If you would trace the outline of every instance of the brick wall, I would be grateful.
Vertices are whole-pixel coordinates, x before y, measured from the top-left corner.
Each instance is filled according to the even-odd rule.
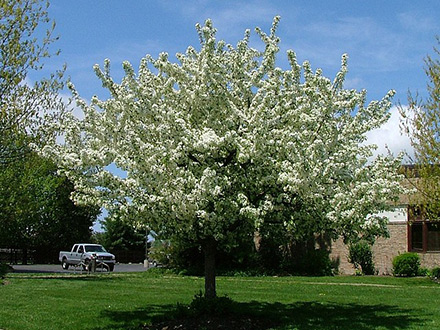
[[[407,227],[406,222],[390,222],[388,226],[390,234],[390,238],[379,238],[375,243],[373,247],[373,254],[375,266],[378,271],[378,274],[383,275],[387,275],[392,273],[392,261],[395,256],[399,254],[407,251]],[[352,264],[348,262],[348,250],[347,246],[343,242],[341,238],[332,243],[332,247],[331,258],[339,264],[339,273],[347,275],[356,273]]]
[[[375,243],[373,247],[373,253],[374,263],[379,275],[392,275],[392,261],[395,256],[402,253],[407,252],[407,222],[397,221],[399,222],[389,222],[388,227],[390,234],[390,238],[379,238]],[[339,264],[339,274],[350,275],[355,273],[355,270],[352,264],[348,262],[348,247],[343,243],[342,239],[337,239],[332,245],[330,257]],[[421,266],[430,269],[440,266],[440,252],[429,252],[427,253],[420,253],[421,261]]]
[[[435,267],[440,267],[440,252],[429,252],[425,253],[419,254],[421,258],[421,266],[426,268],[431,269]]]
[[[388,225],[388,229],[390,234],[390,238],[379,238],[373,246],[373,251],[374,263],[379,275],[392,275],[392,261],[394,257],[402,253],[407,252],[407,222],[390,222]]]
[[[338,266],[339,274],[345,274],[343,275],[353,274],[355,271],[352,265],[348,261],[348,250],[346,246],[341,238],[340,238],[333,242],[332,241],[330,257]]]

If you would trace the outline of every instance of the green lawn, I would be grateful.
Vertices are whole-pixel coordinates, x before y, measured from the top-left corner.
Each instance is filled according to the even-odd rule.
[[[237,307],[240,312],[270,319],[276,329],[440,329],[440,285],[424,278],[362,277],[219,277],[217,283],[219,295],[227,295],[238,303]],[[203,288],[203,278],[167,275],[159,276],[145,272],[141,273],[118,273],[89,276],[82,275],[10,274],[6,280],[6,285],[0,286],[0,329],[124,329],[166,317],[175,309],[177,303],[188,304],[195,294]]]

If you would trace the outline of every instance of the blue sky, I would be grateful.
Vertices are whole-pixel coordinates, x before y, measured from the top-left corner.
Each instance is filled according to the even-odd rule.
[[[167,51],[170,55],[185,51],[188,45],[198,46],[198,38],[194,26],[196,22],[202,22],[207,18],[211,18],[218,30],[218,37],[234,45],[241,37],[245,29],[258,26],[267,31],[275,15],[280,15],[282,19],[278,30],[282,48],[279,65],[286,68],[285,51],[289,48],[295,50],[300,61],[309,60],[314,68],[322,68],[327,76],[332,77],[339,68],[341,54],[349,53],[349,74],[346,87],[368,90],[369,99],[379,99],[390,89],[397,90],[396,100],[405,101],[407,89],[425,93],[426,78],[423,71],[423,58],[428,54],[432,54],[432,47],[436,44],[435,35],[440,33],[440,1],[312,1],[171,1],[167,0],[157,1],[135,0],[126,1],[80,0],[71,1],[60,0],[51,2],[50,15],[57,23],[56,33],[61,37],[56,46],[61,49],[61,55],[51,60],[51,66],[67,63],[68,73],[82,95],[86,98],[102,93],[99,81],[94,76],[92,66],[96,63],[102,64],[105,58],[112,60],[112,69],[116,77],[120,78],[122,60],[128,60],[136,66],[146,53],[156,56],[160,51]],[[259,46],[258,37],[254,35],[255,47]]]
[[[166,51],[173,57],[176,52],[184,52],[189,45],[198,46],[198,36],[194,27],[197,22],[202,23],[210,17],[218,31],[218,38],[234,45],[242,37],[245,29],[259,27],[268,32],[274,15],[282,16],[278,32],[282,42],[278,65],[287,69],[286,50],[293,49],[297,54],[299,61],[309,60],[313,68],[322,68],[326,76],[333,78],[339,67],[342,53],[349,53],[349,72],[346,83],[346,88],[367,89],[369,100],[379,99],[391,89],[398,91],[393,101],[405,104],[407,91],[411,90],[425,97],[427,79],[423,70],[423,59],[429,54],[433,54],[433,48],[436,44],[435,36],[440,34],[440,1],[379,0],[342,0],[279,1],[251,0],[246,1],[234,0],[213,1],[205,0],[188,1],[170,0],[133,0],[127,1],[103,0],[52,1],[49,14],[57,23],[56,32],[61,38],[55,45],[62,51],[59,56],[51,59],[46,68],[52,70],[66,63],[67,73],[83,97],[88,100],[95,94],[103,97],[107,96],[91,67],[96,63],[102,64],[105,58],[110,58],[112,65],[112,72],[117,82],[122,76],[121,62],[128,59],[136,68],[143,56],[150,54],[156,57],[159,52]],[[379,145],[379,152],[385,151],[385,143],[395,152],[409,148],[407,140],[399,135],[397,110],[392,109],[393,117],[384,129],[370,134],[370,140]],[[258,37],[253,33],[253,47],[260,46]]]
[[[55,45],[62,51],[59,56],[51,59],[45,69],[53,70],[67,63],[67,73],[83,97],[88,100],[95,94],[103,97],[107,96],[91,67],[96,63],[101,64],[106,57],[112,62],[112,73],[117,81],[122,77],[121,63],[126,59],[136,67],[144,55],[150,54],[156,57],[159,52],[166,51],[173,57],[176,52],[184,52],[189,45],[198,46],[198,36],[194,27],[197,22],[203,23],[205,19],[211,18],[218,31],[218,38],[234,45],[243,35],[245,29],[259,27],[268,32],[274,15],[282,16],[277,35],[281,38],[281,50],[278,65],[287,69],[286,50],[293,49],[297,54],[299,61],[309,60],[313,68],[322,68],[325,75],[332,79],[339,68],[342,54],[349,53],[349,72],[346,83],[346,88],[367,89],[369,100],[379,99],[391,89],[398,91],[393,101],[405,104],[407,90],[426,96],[427,79],[423,70],[423,58],[432,53],[436,42],[435,36],[440,34],[440,1],[376,0],[348,0],[256,1],[225,0],[221,1],[137,0],[93,0],[53,0],[49,10],[50,17],[57,21],[56,32],[61,38]],[[386,143],[395,154],[401,149],[409,150],[408,140],[399,135],[397,109],[392,109],[392,117],[389,123],[369,135],[369,140],[379,145],[379,152],[384,152]],[[258,38],[254,32],[252,38],[254,47],[260,47]]]

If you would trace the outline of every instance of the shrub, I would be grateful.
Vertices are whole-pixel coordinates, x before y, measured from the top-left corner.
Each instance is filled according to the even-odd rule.
[[[9,266],[5,264],[0,262],[0,279],[3,279],[8,272],[10,271],[10,267]]]
[[[374,275],[375,271],[371,246],[368,242],[364,241],[360,241],[349,245],[349,254],[348,258],[350,263],[352,263],[357,270],[361,270],[362,274],[367,275]]]
[[[394,257],[393,262],[393,272],[394,276],[404,276],[411,277],[419,275],[420,263],[420,258],[418,254],[409,252],[408,253],[404,253]]]
[[[432,269],[431,272],[431,277],[435,279],[440,279],[440,267],[436,267]]]
[[[431,276],[431,273],[429,269],[424,267],[420,267],[417,275],[419,276],[423,276],[427,277]]]
[[[333,269],[333,264],[331,260],[329,255],[329,251],[322,249],[316,249],[305,252],[307,253],[302,257],[300,262],[298,266],[298,272],[303,275],[314,276],[331,276],[334,274]]]
[[[235,303],[229,297],[225,296],[221,297],[207,298],[204,296],[202,290],[199,293],[195,295],[193,300],[189,305],[177,304],[177,308],[175,317],[190,317],[213,316],[223,316],[231,314],[235,309]]]

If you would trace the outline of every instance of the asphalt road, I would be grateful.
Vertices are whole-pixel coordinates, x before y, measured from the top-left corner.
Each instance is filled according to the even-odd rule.
[[[81,268],[77,266],[76,270],[72,265],[68,270],[63,270],[60,264],[37,264],[35,265],[11,265],[14,269],[14,273],[76,273],[81,273]],[[147,270],[143,264],[116,264],[113,272],[141,272]],[[97,268],[97,272],[103,271],[99,268]]]

